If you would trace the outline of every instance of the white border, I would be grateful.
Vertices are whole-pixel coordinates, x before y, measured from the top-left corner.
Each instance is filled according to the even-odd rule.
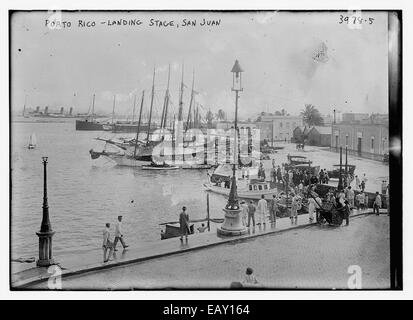
[[[413,119],[411,110],[412,100],[412,91],[408,86],[412,84],[411,75],[411,69],[412,46],[407,40],[412,37],[412,23],[413,9],[408,0],[397,0],[329,1],[325,0],[301,1],[282,0],[277,2],[266,0],[240,0],[231,2],[220,0],[182,1],[171,1],[141,0],[138,4],[134,1],[118,0],[96,0],[87,2],[78,0],[61,1],[43,0],[32,1],[8,0],[0,2],[1,11],[1,60],[2,66],[0,95],[2,110],[0,121],[0,134],[3,150],[9,145],[9,121],[8,117],[9,95],[8,52],[8,9],[137,9],[271,9],[371,9],[403,9],[403,106],[403,138],[404,148],[403,153],[404,173],[403,177],[404,181],[413,181],[411,166],[406,165],[412,161],[409,138],[412,134],[413,126],[406,121]],[[144,300],[151,299],[167,300],[176,299],[200,299],[204,300],[219,299],[259,300],[270,299],[280,300],[289,299],[413,299],[413,279],[412,275],[413,265],[412,249],[413,231],[413,219],[410,213],[404,210],[403,225],[404,291],[256,291],[252,292],[208,291],[168,291],[157,292],[153,291],[113,292],[35,292],[25,292],[9,291],[9,156],[8,151],[0,154],[2,183],[0,202],[2,206],[0,221],[0,240],[2,257],[0,267],[0,299],[140,299]],[[404,182],[404,200],[413,189]]]

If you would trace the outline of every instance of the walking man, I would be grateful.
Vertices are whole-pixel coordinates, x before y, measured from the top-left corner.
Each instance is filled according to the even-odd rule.
[[[112,241],[110,241],[110,223],[106,223],[105,228],[103,231],[103,242],[102,246],[103,250],[103,260],[104,262],[108,262],[110,259],[110,258],[112,255],[114,247]],[[109,248],[109,254],[106,258],[107,251]]]
[[[266,224],[265,220],[265,216],[267,211],[267,202],[265,199],[264,195],[261,195],[261,199],[259,200],[257,205],[258,213],[258,224],[264,225]]]
[[[118,221],[115,227],[115,238],[113,248],[114,246],[114,251],[117,251],[116,246],[118,242],[119,241],[120,241],[124,249],[128,247],[128,245],[126,245],[123,239],[122,224],[122,216],[118,216]]]
[[[182,208],[182,212],[180,213],[179,220],[181,234],[180,238],[181,242],[183,240],[183,236],[185,236],[185,239],[188,240],[189,228],[189,216],[187,212],[186,213],[186,208],[184,205]]]
[[[253,202],[253,200],[251,200],[248,206],[248,227],[250,227],[250,222],[252,218],[253,225],[255,228],[255,214],[256,208]]]
[[[376,192],[376,195],[375,200],[373,204],[373,213],[376,213],[376,215],[379,215],[380,212],[379,211],[382,205],[380,193],[379,195],[379,192]]]
[[[276,200],[276,196],[274,193],[273,197],[270,202],[269,205],[270,216],[271,224],[275,225],[274,226],[275,228],[276,222],[276,213],[278,209],[278,205]]]

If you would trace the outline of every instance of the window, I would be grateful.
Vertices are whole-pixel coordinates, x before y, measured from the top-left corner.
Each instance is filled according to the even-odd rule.
[[[346,135],[345,140],[345,145],[348,146],[348,137],[349,139],[348,135]]]
[[[262,186],[260,184],[258,189],[261,190],[262,190]]]
[[[374,137],[371,137],[371,149],[374,149]]]
[[[254,186],[254,190],[257,190],[257,186],[255,184]]]
[[[268,188],[268,186],[266,185],[264,185],[264,190],[267,190]]]
[[[249,190],[252,191],[252,187],[253,186],[249,185]]]
[[[282,122],[281,121],[279,127],[282,128],[283,126]]]

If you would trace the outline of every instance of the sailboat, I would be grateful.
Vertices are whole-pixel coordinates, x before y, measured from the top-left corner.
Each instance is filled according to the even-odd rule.
[[[151,134],[153,104],[154,102],[155,69],[154,67],[152,86],[151,98],[148,123],[146,127],[146,139],[140,141],[139,137],[143,127],[141,121],[144,96],[144,91],[142,94],[142,99],[136,135],[136,139],[119,141],[112,139],[95,138],[99,140],[106,142],[106,145],[111,145],[118,148],[118,152],[98,152],[90,150],[91,158],[95,159],[102,155],[114,161],[117,165],[122,166],[140,167],[147,164],[148,170],[155,169],[159,171],[163,165],[166,169],[170,169],[176,166],[188,169],[204,169],[212,167],[207,163],[207,159],[213,159],[215,154],[214,141],[203,141],[199,143],[195,143],[195,141],[182,141],[177,138],[176,132],[182,132],[179,128],[175,129],[175,117],[172,135],[167,130],[168,109],[170,100],[169,86],[170,80],[170,67],[168,73],[168,82],[165,94],[160,125],[160,132],[156,135]],[[182,125],[183,115],[183,91],[184,87],[183,78],[183,67],[182,70],[182,77],[180,86],[179,103],[178,124]],[[191,107],[193,103],[193,98],[194,92],[192,83],[192,90],[190,106],[185,132],[190,129]],[[153,156],[156,146],[160,152],[160,157]],[[187,164],[193,162],[197,159],[200,159],[199,163]],[[208,156],[205,150],[209,150]]]
[[[26,148],[31,149],[35,149],[36,145],[36,137],[34,133],[33,133],[30,135],[28,147]]]

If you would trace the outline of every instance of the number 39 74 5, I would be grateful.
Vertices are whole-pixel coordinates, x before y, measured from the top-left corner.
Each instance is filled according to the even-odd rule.
[[[350,16],[340,15],[338,24],[339,23],[340,24],[346,23],[344,24],[373,24],[373,23],[375,19],[371,17],[367,18],[366,18],[359,16]]]

